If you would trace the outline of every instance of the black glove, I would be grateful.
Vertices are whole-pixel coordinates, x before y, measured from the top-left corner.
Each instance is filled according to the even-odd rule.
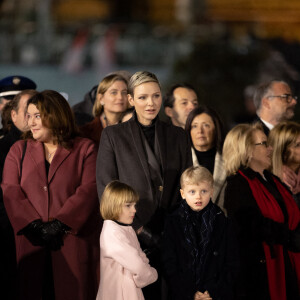
[[[138,238],[144,247],[148,249],[148,250],[153,249],[159,249],[160,245],[160,236],[156,234],[153,234],[148,228],[144,226],[142,230],[138,235]]]
[[[17,233],[17,235],[23,235],[35,246],[41,246],[41,247],[45,246],[45,242],[42,236],[42,232],[43,224],[42,220],[38,219],[29,224],[24,228]]]
[[[67,232],[67,231],[71,229],[66,225],[56,219],[52,220],[54,221],[50,221],[43,224],[42,229],[42,237],[47,248],[53,251],[59,250],[64,244],[63,241],[63,237]]]

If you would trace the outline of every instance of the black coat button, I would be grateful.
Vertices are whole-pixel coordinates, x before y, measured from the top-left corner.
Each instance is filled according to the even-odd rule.
[[[214,256],[218,256],[219,253],[216,251],[214,251],[213,254]]]

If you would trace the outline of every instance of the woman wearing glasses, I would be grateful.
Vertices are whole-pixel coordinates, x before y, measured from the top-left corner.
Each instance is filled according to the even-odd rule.
[[[237,299],[277,300],[281,299],[290,300],[299,299],[300,275],[300,227],[299,223],[300,217],[299,209],[287,188],[282,183],[279,178],[267,171],[271,164],[271,156],[272,148],[268,145],[266,136],[262,130],[261,125],[240,124],[233,128],[228,134],[224,142],[223,157],[226,170],[228,174],[224,205],[228,214],[235,222],[240,248],[241,269],[236,291]]]
[[[272,172],[279,177],[289,187],[298,206],[300,209],[300,124],[293,122],[282,122],[275,126],[271,131],[269,137],[269,144],[273,147],[272,162]]]

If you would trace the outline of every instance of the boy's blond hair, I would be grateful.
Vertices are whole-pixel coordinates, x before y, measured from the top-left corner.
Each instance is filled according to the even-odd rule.
[[[139,199],[138,193],[134,189],[128,185],[117,180],[116,180],[109,183],[105,188],[101,198],[100,207],[100,212],[104,220],[117,220],[122,212],[122,208],[123,204],[128,203],[136,203]]]
[[[203,182],[207,182],[208,183],[213,187],[213,183],[214,183],[213,177],[211,173],[207,168],[200,166],[192,166],[185,170],[182,174],[180,180],[181,189],[183,189],[185,185],[198,185]]]

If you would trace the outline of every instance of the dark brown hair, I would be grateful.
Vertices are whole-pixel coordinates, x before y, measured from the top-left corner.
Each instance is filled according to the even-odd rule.
[[[222,153],[222,149],[225,136],[225,132],[223,123],[217,112],[213,109],[207,106],[204,105],[202,106],[197,107],[190,112],[187,118],[185,129],[187,131],[191,144],[192,145],[193,145],[190,132],[191,132],[191,126],[193,121],[195,117],[201,114],[205,113],[211,117],[213,121],[215,126],[215,130],[214,145],[216,148],[217,152]]]
[[[30,104],[36,105],[34,106],[39,110],[43,126],[44,126],[50,129],[56,143],[68,149],[72,147],[72,143],[74,138],[79,135],[77,125],[76,127],[74,116],[70,106],[66,99],[59,93],[53,90],[46,90],[36,94],[28,100],[27,105],[27,109]],[[25,138],[33,139],[31,131],[27,131],[25,134]]]

